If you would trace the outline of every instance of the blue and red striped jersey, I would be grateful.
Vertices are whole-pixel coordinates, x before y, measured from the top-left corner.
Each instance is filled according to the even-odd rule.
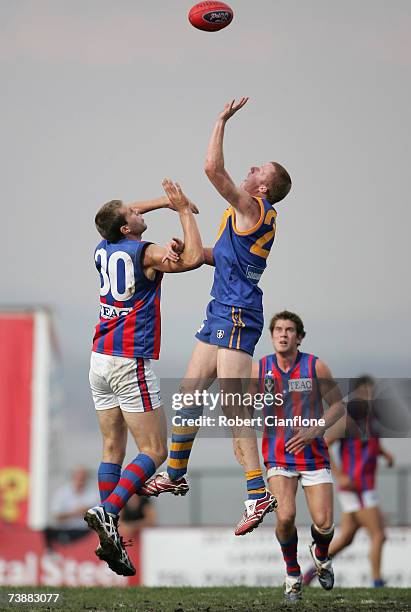
[[[292,419],[299,416],[303,419],[320,419],[323,415],[323,406],[315,368],[317,357],[311,354],[298,352],[295,363],[287,373],[280,370],[275,354],[264,356],[259,363],[259,376],[261,393],[281,394],[283,398],[283,405],[264,405],[264,417],[276,415],[278,423],[282,419]],[[290,423],[283,426],[265,426],[263,436],[262,451],[266,467],[281,467],[301,471],[330,468],[329,455],[327,445],[323,438],[318,438],[304,448],[301,452],[293,454],[285,451],[285,443],[294,435],[293,427]]]
[[[96,327],[92,351],[105,354],[133,358],[159,359],[161,335],[161,319],[160,306],[162,273],[157,272],[154,281],[149,280],[144,274],[142,260],[145,248],[151,243],[143,241],[130,240],[125,238],[115,243],[102,240],[95,249],[95,264],[100,276],[100,320]]]
[[[260,218],[256,225],[248,231],[242,232],[236,229],[234,208],[230,207],[224,213],[213,251],[215,266],[214,279],[211,294],[219,303],[231,306],[262,310],[262,291],[258,286],[259,281],[267,265],[266,261],[274,240],[276,228],[276,212],[272,205],[266,200],[261,198],[254,198],[258,201],[260,208]]]
[[[351,438],[344,438],[339,441],[340,447],[340,452],[341,468],[344,474],[348,475],[356,490],[359,492],[375,489],[376,484],[375,481],[378,455],[380,454],[380,444],[378,437]]]

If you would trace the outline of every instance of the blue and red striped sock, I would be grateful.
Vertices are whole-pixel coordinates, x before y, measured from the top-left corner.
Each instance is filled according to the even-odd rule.
[[[121,465],[107,462],[101,462],[99,467],[98,474],[98,483],[100,495],[100,501],[104,502],[110,494],[115,488],[120,478],[121,472]]]
[[[118,515],[130,497],[137,492],[148,478],[149,478],[156,472],[156,467],[152,459],[147,455],[140,453],[122,472],[117,485],[107,498],[102,504],[105,510],[111,514]]]
[[[300,576],[301,570],[297,560],[297,550],[298,540],[297,529],[295,532],[291,539],[285,542],[280,541],[277,535],[277,538],[280,544],[284,560],[286,564],[286,569],[287,575],[292,576]]]

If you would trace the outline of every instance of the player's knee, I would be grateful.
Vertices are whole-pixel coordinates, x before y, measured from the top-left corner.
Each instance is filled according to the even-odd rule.
[[[125,456],[125,450],[124,445],[122,440],[111,439],[104,439],[103,444],[103,456],[105,461],[113,463],[122,464],[124,460]]]
[[[318,514],[315,518],[315,524],[318,528],[321,531],[328,532],[333,526],[333,519],[332,512],[330,511],[324,510],[324,511]]]
[[[291,510],[284,510],[280,511],[280,504],[277,513],[276,517],[277,519],[277,523],[278,527],[285,531],[288,531],[294,528],[295,523],[296,513]]]

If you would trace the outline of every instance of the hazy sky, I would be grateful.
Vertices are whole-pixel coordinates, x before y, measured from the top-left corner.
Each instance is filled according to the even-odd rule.
[[[1,270],[2,303],[51,305],[63,357],[65,404],[69,414],[87,414],[90,425],[94,420],[87,379],[90,344],[98,313],[98,277],[93,265],[93,251],[98,238],[93,221],[96,210],[105,201],[118,197],[127,201],[158,196],[164,175],[177,179],[202,210],[198,219],[205,244],[212,245],[225,204],[208,182],[202,167],[212,123],[227,100],[247,94],[251,102],[229,122],[226,135],[226,166],[236,181],[242,180],[250,166],[277,159],[288,168],[293,179],[293,192],[278,208],[277,236],[262,283],[266,316],[285,307],[296,310],[305,320],[307,335],[303,348],[324,358],[338,377],[366,370],[380,376],[410,376],[410,224],[409,180],[411,163],[410,136],[411,3],[407,0],[306,0],[231,0],[235,15],[232,25],[218,33],[204,33],[191,28],[186,17],[191,1],[118,0],[3,0],[0,5],[1,134],[0,159],[2,169],[3,255]],[[206,268],[165,279],[163,286],[163,339],[161,359],[156,369],[159,376],[181,376],[194,344],[193,334],[202,322],[212,280],[212,269]],[[145,238],[161,243],[178,231],[178,215],[167,210],[150,214]],[[258,357],[271,349],[266,334],[256,348]]]

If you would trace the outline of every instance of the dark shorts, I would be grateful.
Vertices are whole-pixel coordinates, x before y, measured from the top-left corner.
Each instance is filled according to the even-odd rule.
[[[211,300],[207,307],[206,314],[206,318],[196,334],[196,338],[206,343],[232,349],[244,351],[252,356],[256,345],[262,333],[264,322],[262,311],[247,309],[240,307],[229,306],[220,303],[215,300]]]

